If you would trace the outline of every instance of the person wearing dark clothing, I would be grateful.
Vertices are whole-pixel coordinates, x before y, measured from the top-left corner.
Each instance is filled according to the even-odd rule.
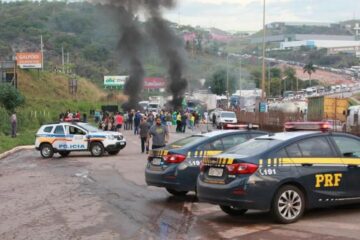
[[[130,113],[129,111],[128,120],[128,130],[133,130],[133,126],[134,114],[132,110]]]
[[[139,128],[141,120],[141,116],[142,117],[140,113],[140,111],[137,111],[134,117],[134,133],[135,135],[139,134]]]
[[[181,132],[185,133],[187,125],[187,118],[188,118],[186,114],[184,112],[181,116],[181,125],[182,127]]]
[[[13,113],[10,118],[11,128],[11,137],[15,138],[17,134],[16,135],[17,125],[17,119],[16,112],[13,112]]]
[[[214,113],[212,113],[212,119],[213,127],[216,127],[216,114]]]
[[[141,152],[144,153],[146,146],[146,154],[148,154],[149,150],[149,145],[148,147],[147,140],[148,136],[150,127],[151,127],[149,123],[147,121],[146,116],[142,121],[139,127],[140,131],[141,147]]]

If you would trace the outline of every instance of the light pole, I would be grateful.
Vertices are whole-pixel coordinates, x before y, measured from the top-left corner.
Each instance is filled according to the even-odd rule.
[[[226,90],[227,104],[227,108],[229,105],[229,53],[227,53],[227,62],[226,67],[227,65],[226,70]]]
[[[261,98],[263,102],[265,99],[265,80],[266,76],[265,67],[265,38],[266,34],[265,21],[265,10],[266,5],[265,0],[263,0],[263,47],[262,64],[262,91]]]

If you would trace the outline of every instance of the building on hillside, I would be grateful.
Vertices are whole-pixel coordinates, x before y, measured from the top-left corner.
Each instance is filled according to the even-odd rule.
[[[285,34],[281,35],[268,36],[265,38],[265,42],[269,43],[273,43],[290,42],[297,41],[316,40],[323,40],[344,41],[354,41],[356,40],[355,36],[347,35],[331,35],[311,34]],[[263,39],[262,37],[251,38],[251,43],[253,44],[257,44],[262,43]]]
[[[16,72],[15,61],[0,61],[0,84],[3,83],[9,83],[17,87],[17,76]]]
[[[329,23],[321,22],[273,22],[266,25],[267,30],[268,29],[278,29],[289,26],[293,26],[300,27],[304,26],[313,27],[332,27],[340,24]]]
[[[328,49],[328,54],[335,54],[341,52],[343,52],[351,54],[358,56],[360,55],[360,41],[346,41],[324,40],[304,40],[306,41],[302,41],[284,42],[280,43],[280,49],[288,49],[299,48],[303,46],[311,48],[323,48]]]

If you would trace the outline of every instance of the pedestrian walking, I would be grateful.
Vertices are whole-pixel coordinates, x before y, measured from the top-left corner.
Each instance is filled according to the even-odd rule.
[[[139,127],[140,131],[141,147],[141,152],[144,153],[146,147],[146,154],[148,154],[149,150],[149,145],[147,144],[148,140],[147,142],[150,127],[151,127],[149,123],[148,122],[146,117],[144,117],[141,122],[141,123]]]
[[[147,141],[148,141],[148,145],[151,138],[152,138],[152,149],[156,149],[164,147],[168,143],[169,137],[169,133],[167,127],[162,125],[160,117],[157,117],[156,120],[156,124],[154,125],[150,128]]]
[[[17,119],[16,112],[14,111],[10,118],[11,128],[11,137],[15,138],[17,133],[16,134],[17,128]]]

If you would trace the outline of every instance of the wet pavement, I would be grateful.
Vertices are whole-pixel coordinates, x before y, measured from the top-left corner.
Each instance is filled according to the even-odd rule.
[[[241,217],[231,217],[222,212],[217,206],[198,202],[193,192],[184,197],[173,197],[162,188],[147,187],[145,183],[144,170],[146,163],[146,155],[140,153],[140,139],[126,131],[128,146],[116,156],[105,156],[101,158],[92,158],[89,153],[70,154],[69,158],[59,158],[56,154],[53,159],[45,160],[41,158],[39,152],[32,150],[20,151],[0,161],[0,240],[15,239],[105,239],[261,239],[360,239],[360,226],[358,222],[360,215],[360,205],[308,211],[299,222],[289,225],[275,224],[268,213],[251,211]],[[172,141],[184,135],[172,133]]]

